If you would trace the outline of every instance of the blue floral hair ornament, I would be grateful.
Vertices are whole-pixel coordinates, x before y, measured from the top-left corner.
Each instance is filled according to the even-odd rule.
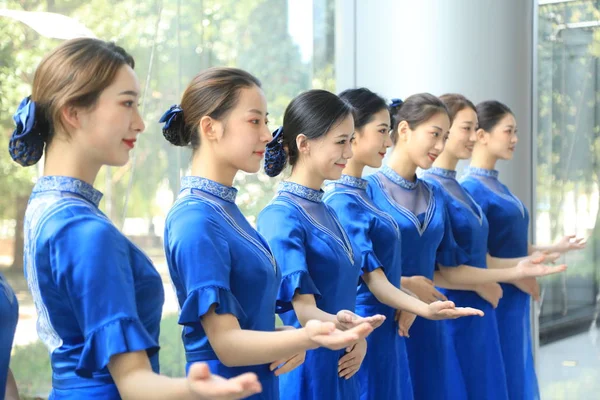
[[[36,103],[28,96],[22,100],[16,112],[13,117],[16,127],[9,141],[9,145],[8,149],[11,156],[14,161],[23,166],[30,166],[35,164],[39,161],[43,154],[45,142],[48,136],[49,125]]]
[[[395,98],[391,100],[391,104],[389,106],[392,108],[396,108],[400,107],[403,103],[403,101],[402,100],[398,98]]]
[[[273,138],[266,146],[264,168],[266,174],[271,177],[279,175],[285,166],[287,158],[287,154],[285,151],[283,144],[283,127],[279,127],[276,131],[273,132]]]
[[[179,133],[184,123],[183,112],[180,106],[176,105],[172,105],[162,116],[159,120],[159,123],[165,123],[162,129],[164,137],[170,142],[174,144],[179,140]]]

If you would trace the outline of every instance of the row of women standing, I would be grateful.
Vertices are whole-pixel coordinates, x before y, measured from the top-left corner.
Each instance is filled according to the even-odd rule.
[[[163,299],[162,280],[146,256],[122,235],[97,208],[102,195],[92,186],[100,167],[124,165],[144,125],[136,106],[140,92],[132,58],[119,46],[92,39],[78,39],[63,43],[45,58],[36,71],[32,95],[20,104],[9,150],[14,160],[25,166],[34,164],[45,154],[44,174],[34,187],[25,218],[25,273],[39,314],[38,333],[51,352],[54,399],[224,399],[250,397],[257,399],[534,399],[538,397],[528,329],[528,300],[536,289],[534,277],[563,271],[566,267],[541,264],[583,244],[568,237],[549,247],[529,246],[527,241],[528,217],[524,205],[501,184],[493,166],[498,159],[510,159],[516,143],[516,124],[512,111],[498,102],[486,102],[476,107],[462,96],[418,94],[388,106],[382,98],[366,89],[351,89],[339,95],[315,89],[297,96],[286,109],[282,126],[270,135],[267,106],[260,82],[246,71],[219,67],[200,72],[187,87],[179,104],[170,108],[161,119],[164,136],[171,144],[193,148],[191,175],[182,179],[180,193],[167,218],[164,237],[166,257],[181,309],[179,320],[187,360],[185,380],[159,376],[158,333]],[[235,204],[234,178],[238,171],[257,173],[263,160],[266,173],[275,177],[289,164],[292,174],[280,185],[277,195],[260,214],[255,231]],[[456,161],[474,156],[462,186],[455,178]],[[361,178],[365,166],[380,168],[384,154],[393,145],[389,164],[365,180]],[[417,167],[429,171],[422,180],[415,177]],[[275,327],[275,313],[280,315],[285,327]],[[505,282],[504,295],[496,282]]]

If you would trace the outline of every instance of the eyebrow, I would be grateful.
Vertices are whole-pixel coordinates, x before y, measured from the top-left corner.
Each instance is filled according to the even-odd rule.
[[[431,126],[431,127],[436,129],[440,131],[442,131],[444,130],[440,127],[433,125],[435,126]]]
[[[389,127],[389,124],[385,123],[381,123],[376,126],[380,126]]]
[[[461,123],[466,124],[475,124],[475,121],[464,121]]]
[[[509,128],[514,129],[516,128],[515,125],[509,124],[510,125],[506,125],[505,128]]]
[[[119,95],[130,95],[136,97],[138,96],[138,93],[135,91],[131,90],[127,90],[127,91],[120,92]]]
[[[248,112],[260,115],[261,117],[263,114],[263,112],[257,109],[250,109]],[[268,112],[265,114],[263,115],[267,116],[270,114]]]
[[[354,135],[354,131],[353,133],[349,134],[344,133],[337,136],[336,138],[349,137],[353,136]]]

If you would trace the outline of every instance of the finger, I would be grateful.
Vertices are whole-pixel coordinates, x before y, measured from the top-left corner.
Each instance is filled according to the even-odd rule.
[[[370,324],[366,323],[361,323],[361,324],[346,331],[344,332],[348,333],[352,333],[358,335],[359,338],[363,338],[369,335],[373,330],[372,326]]]
[[[353,366],[353,367],[345,369],[344,371],[340,372],[339,376],[342,378],[349,379],[359,370],[359,366]]]
[[[327,335],[333,333],[336,329],[334,322],[324,322],[316,320],[309,320],[306,325],[306,329],[309,330],[310,334],[315,335]]]
[[[275,371],[275,375],[277,376],[290,372],[301,364],[300,359],[300,357],[294,357],[285,363]]]
[[[353,361],[356,357],[357,355],[353,352],[351,352],[346,354],[338,360],[338,367],[341,367],[348,363]]]
[[[245,374],[229,379],[229,382],[236,384],[242,387],[244,396],[248,396],[252,394],[259,393],[262,391],[262,387],[258,378],[254,373],[245,373]]]
[[[399,320],[401,313],[401,311],[400,310],[396,310],[394,320],[397,321]]]
[[[469,307],[457,307],[455,310],[459,313],[464,316],[483,316],[484,312],[478,309],[473,308]]]
[[[544,266],[544,268],[541,272],[539,276],[545,276],[563,272],[567,269],[567,266],[564,264],[557,266]]]
[[[426,281],[428,283],[432,285],[433,285],[433,281],[426,277],[422,276],[422,279]]]
[[[204,380],[210,378],[211,373],[209,368],[207,364],[202,362],[198,362],[191,365],[188,373],[189,377],[193,380]]]
[[[434,295],[436,299],[437,300],[446,301],[448,300],[447,297],[437,290],[436,289],[432,289],[434,290]]]

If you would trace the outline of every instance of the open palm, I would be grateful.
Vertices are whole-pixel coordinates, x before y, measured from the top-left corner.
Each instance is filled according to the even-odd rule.
[[[247,373],[233,378],[227,379],[217,375],[211,374],[207,365],[203,363],[196,363],[191,366],[188,376],[188,383],[191,392],[196,395],[196,398],[202,400],[235,400],[245,398],[262,391],[262,387],[257,377],[254,373]]]

